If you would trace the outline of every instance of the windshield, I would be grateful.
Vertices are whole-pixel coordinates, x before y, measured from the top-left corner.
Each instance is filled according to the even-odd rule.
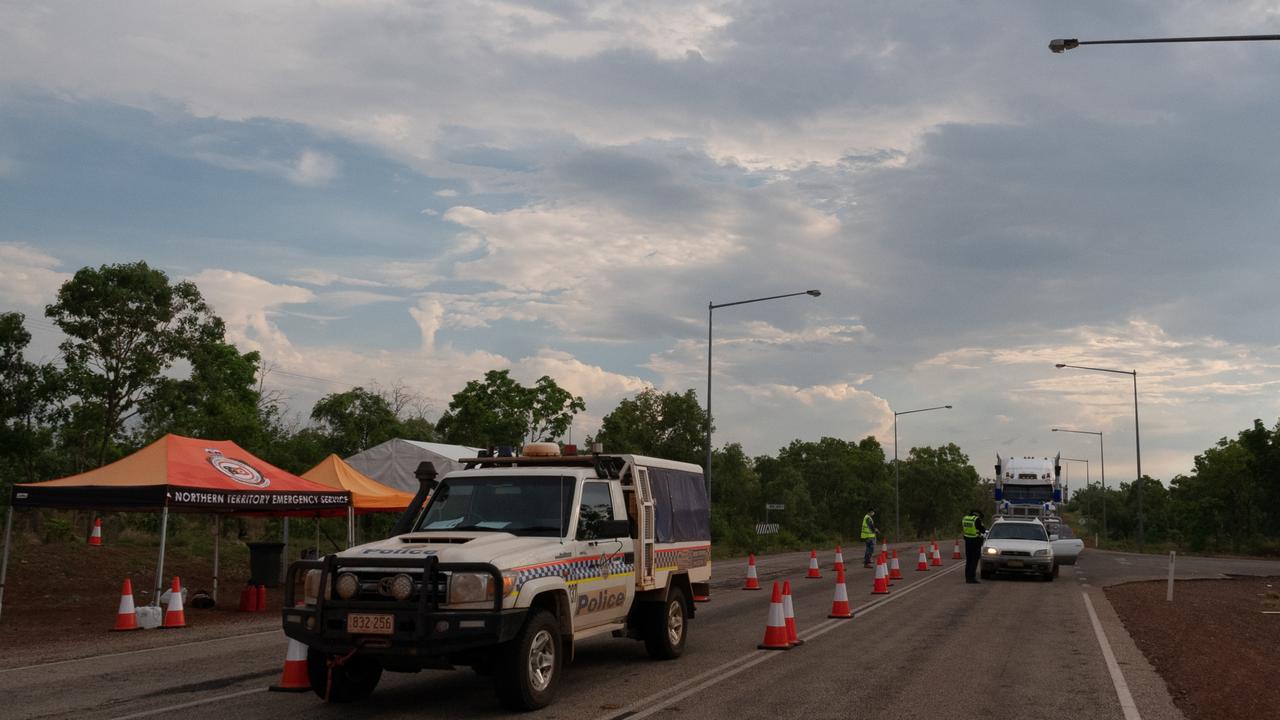
[[[566,534],[575,487],[575,478],[551,476],[487,476],[483,477],[463,477],[446,479],[434,493],[425,513],[416,526],[416,530],[455,530],[509,532],[516,535],[562,537]]]
[[[1008,539],[1042,541],[1047,541],[1047,534],[1041,525],[1033,523],[1005,522],[993,525],[988,534],[988,539]]]

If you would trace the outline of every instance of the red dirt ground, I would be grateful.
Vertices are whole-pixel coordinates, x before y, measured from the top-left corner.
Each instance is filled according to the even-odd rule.
[[[1191,720],[1248,720],[1280,717],[1280,614],[1268,615],[1263,610],[1280,610],[1280,578],[1243,577],[1221,580],[1182,580],[1175,583],[1174,602],[1166,602],[1166,581],[1127,583],[1106,588],[1106,595],[1139,648],[1164,679],[1175,704]]]

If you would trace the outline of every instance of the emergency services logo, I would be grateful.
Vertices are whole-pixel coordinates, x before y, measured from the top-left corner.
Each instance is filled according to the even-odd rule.
[[[257,488],[269,487],[270,481],[257,470],[244,461],[224,456],[219,450],[206,448],[209,462],[214,468],[234,481],[241,484]]]

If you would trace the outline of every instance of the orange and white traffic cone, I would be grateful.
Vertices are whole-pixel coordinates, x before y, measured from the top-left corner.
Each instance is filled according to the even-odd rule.
[[[920,547],[916,571],[928,571],[928,563],[926,556],[925,546],[921,545]]]
[[[877,562],[875,572],[872,594],[889,594],[888,574],[886,566],[883,562]]]
[[[772,590],[772,597],[769,610],[765,634],[763,642],[758,645],[758,649],[787,650],[791,648],[788,638],[788,633],[785,618],[785,614],[780,585],[775,580]]]
[[[788,636],[788,642],[793,646],[797,646],[804,643],[798,637],[796,622],[789,581],[784,581],[783,586],[783,593],[784,619],[787,628]]]
[[[126,631],[139,629],[130,578],[126,577],[123,583],[116,621],[112,631]]]
[[[758,590],[762,589],[759,583],[757,573],[754,555],[750,553],[748,563],[746,581],[743,590]]]
[[[931,566],[936,567],[941,567],[943,564],[939,548],[935,543],[932,549],[932,555]]]
[[[293,638],[289,638],[283,671],[280,681],[276,684],[269,687],[269,691],[284,692],[303,692],[311,690],[307,664],[307,646]]]
[[[821,579],[822,577],[819,567],[816,550],[811,550],[810,561],[808,571],[806,575],[806,579]]]
[[[101,519],[96,517],[91,534],[88,541],[88,545],[93,546],[102,546]]]
[[[844,562],[841,545],[837,545],[835,549],[835,560],[833,568],[834,571],[841,571],[844,567]]]
[[[848,619],[853,618],[853,614],[851,610],[849,602],[844,570],[842,566],[835,572],[837,574],[831,613],[829,614],[828,618]]]
[[[901,572],[897,553],[895,548],[892,552],[889,568],[889,580],[899,580],[904,578]]]
[[[161,627],[165,629],[186,627],[179,576],[175,576],[173,580],[169,599]]]
[[[960,541],[957,539],[954,544],[952,559],[955,560],[959,560],[964,559],[961,552]]]

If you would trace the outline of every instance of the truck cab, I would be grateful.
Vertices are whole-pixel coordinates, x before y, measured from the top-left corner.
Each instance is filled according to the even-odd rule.
[[[357,700],[372,693],[383,671],[411,672],[467,666],[493,677],[499,698],[511,710],[540,709],[552,701],[564,664],[572,660],[576,643],[602,634],[643,640],[651,656],[667,660],[681,655],[694,609],[693,598],[709,594],[710,568],[709,508],[700,466],[634,455],[560,456],[554,443],[519,456],[463,459],[464,469],[446,474],[424,507],[413,512],[410,531],[313,561],[301,561],[290,566],[283,619],[286,635],[307,645],[312,688],[328,701]],[[295,598],[299,577],[304,597]]]

